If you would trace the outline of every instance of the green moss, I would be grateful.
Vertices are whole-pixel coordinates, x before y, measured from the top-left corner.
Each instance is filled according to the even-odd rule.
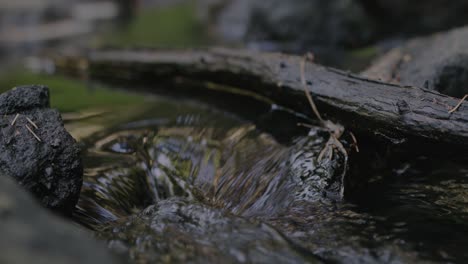
[[[0,76],[0,90],[3,92],[17,86],[33,84],[39,84],[48,86],[51,93],[51,106],[58,109],[62,112],[75,112],[93,108],[104,108],[112,106],[126,106],[137,105],[144,101],[144,97],[137,95],[122,92],[113,90],[108,90],[103,87],[90,87],[84,82],[59,76],[54,76],[30,73],[26,71],[16,71]]]
[[[378,53],[378,49],[374,46],[369,46],[369,47],[353,50],[350,55],[356,58],[364,59],[371,58],[375,57]]]
[[[134,47],[138,46],[143,47],[176,47],[180,48],[185,47],[191,47],[203,44],[204,35],[202,28],[197,20],[195,12],[195,5],[191,2],[163,8],[153,8],[140,12],[131,23],[121,31],[105,37],[102,44],[118,47]]]

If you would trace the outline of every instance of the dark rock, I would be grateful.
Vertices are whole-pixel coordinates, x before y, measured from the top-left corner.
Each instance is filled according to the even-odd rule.
[[[375,21],[379,26],[379,31],[385,34],[395,34],[404,35],[425,34],[464,25],[468,23],[468,16],[466,16],[468,9],[468,1],[462,0],[443,1],[439,0],[413,1],[401,0],[359,0],[365,6],[367,13],[373,17]]]
[[[0,177],[0,246],[1,250],[0,259],[0,263],[22,264],[37,263],[51,264],[58,263],[117,263],[107,251],[104,246],[95,241],[82,230],[77,227],[64,221],[42,209],[30,196],[7,177]]]
[[[332,0],[334,1],[309,1],[297,0],[291,1],[271,0],[269,1],[256,1],[254,5],[247,38],[254,40],[281,42],[289,43],[293,41],[303,45],[304,47],[317,45],[324,46],[330,45],[335,46],[358,46],[369,41],[372,30],[372,25],[360,5],[354,1]]]
[[[388,82],[400,83],[404,85],[410,85],[435,90],[448,95],[456,97],[461,97],[468,92],[468,27],[465,27],[444,33],[440,33],[430,37],[425,38],[415,39],[402,46],[391,51],[378,60],[374,65],[363,73],[368,77]]]
[[[350,53],[352,49],[368,47],[370,44],[378,42],[380,46],[394,43],[416,35],[427,34],[468,24],[468,1],[460,0],[448,1],[432,0],[427,1],[379,0],[334,0],[330,1],[310,0],[294,0],[290,1],[272,0],[199,0],[199,13],[205,22],[214,26],[216,33],[223,41],[243,45],[253,49],[257,49],[265,51],[279,51],[291,53],[297,53],[314,52],[317,63],[340,68],[362,69],[361,63],[367,63],[369,54],[359,53]]]
[[[373,23],[365,13],[359,2],[355,1],[341,0],[324,1],[316,0],[295,0],[291,1],[271,0],[252,1],[248,0],[238,0],[226,5],[218,15],[218,31],[224,40],[241,42],[265,50],[277,50],[298,52],[309,51],[316,53],[325,53],[332,49],[347,47],[357,47],[367,43],[372,39],[374,31]]]
[[[82,183],[82,175],[83,171],[78,147],[75,141],[65,129],[58,111],[49,108],[48,88],[41,86],[32,86],[14,89],[5,93],[0,96],[0,131],[1,135],[0,142],[0,173],[12,177],[19,183],[35,195],[41,202],[45,206],[65,214],[71,213],[78,199]]]
[[[47,87],[41,86],[23,86],[14,88],[10,91],[2,94],[0,94],[0,115],[8,115],[15,114],[22,111],[31,110],[37,108],[48,108],[50,104],[49,101],[49,91]]]
[[[207,206],[181,198],[171,198],[150,206],[139,214],[109,225],[99,235],[108,240],[110,248],[120,253],[127,253],[132,260],[137,263],[225,263],[295,263],[314,262],[315,258],[312,254],[289,242],[281,233],[264,223],[246,220],[242,218],[223,214],[221,210],[211,208]]]

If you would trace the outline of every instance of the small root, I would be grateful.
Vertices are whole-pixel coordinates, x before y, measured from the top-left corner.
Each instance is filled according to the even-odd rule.
[[[333,147],[330,152],[330,149],[333,143],[332,135],[330,135],[330,137],[328,141],[327,142],[324,147],[319,154],[318,159],[317,157],[318,162],[321,162],[326,153],[333,152]],[[329,153],[329,157],[330,159],[330,155]]]
[[[332,160],[334,155],[335,149],[339,152],[344,156],[344,167],[341,176],[340,197],[343,198],[344,196],[344,182],[347,169],[348,158],[348,154],[345,148],[339,139],[344,131],[344,127],[338,124],[336,124],[328,120],[326,121],[322,118],[314,101],[308,89],[307,88],[307,84],[305,78],[305,71],[306,61],[310,61],[313,60],[313,54],[306,54],[300,62],[300,78],[301,84],[303,88],[308,101],[314,113],[321,123],[322,127],[327,129],[331,136],[317,157],[317,161],[320,162],[323,160],[324,156],[328,154],[328,159]],[[311,124],[299,123],[296,125],[311,128],[315,128]],[[357,145],[357,141],[355,137],[351,134],[354,141],[357,152],[359,152]]]
[[[351,137],[353,141],[353,144],[352,144],[355,148],[356,152],[359,153],[359,148],[357,140],[354,134],[355,133],[352,133],[351,131],[349,132]]]
[[[457,111],[464,101],[468,98],[468,94],[466,94],[459,102],[456,106],[449,111],[450,114],[455,113],[453,112]]]
[[[297,123],[297,126],[300,126],[312,129],[312,128],[316,128],[317,127],[310,124],[304,123]]]
[[[307,56],[303,58],[300,63],[300,75],[301,83],[303,87],[305,94],[312,109],[317,118],[323,123],[324,121],[321,116],[315,103],[310,93],[307,89],[307,86],[305,78],[305,64],[307,60]]]

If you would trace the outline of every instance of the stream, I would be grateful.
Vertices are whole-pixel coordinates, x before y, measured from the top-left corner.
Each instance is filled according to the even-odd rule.
[[[466,242],[468,204],[466,158],[414,155],[400,152],[366,159],[365,163],[358,166],[358,171],[346,175],[368,180],[367,186],[354,192],[343,201],[339,198],[343,157],[335,153],[330,159],[317,162],[316,156],[325,145],[327,133],[319,128],[308,130],[295,125],[299,122],[310,122],[301,116],[280,107],[244,98],[246,107],[239,107],[234,98],[231,105],[218,106],[201,101],[152,94],[145,96],[145,100],[134,114],[128,114],[128,109],[116,107],[97,117],[99,123],[105,124],[108,117],[111,125],[82,138],[85,168],[84,185],[75,215],[77,222],[95,231],[97,237],[108,242],[109,247],[138,263],[145,263],[153,261],[176,262],[219,260],[227,262],[283,262],[290,263],[317,262],[365,263],[462,262],[468,258],[465,248]],[[87,122],[81,121],[77,128],[86,130]],[[245,109],[251,110],[249,117]]]
[[[40,55],[41,46],[47,46],[55,56],[59,47],[104,46],[194,47],[210,42],[195,21],[192,3],[168,9],[146,6],[129,24],[115,32],[101,29],[109,26],[99,20],[99,31],[78,30],[75,36],[57,36],[56,27],[43,27],[48,34],[38,34],[41,38],[51,35],[54,40],[29,40],[21,45],[0,43],[0,57],[9,62],[1,68],[0,85],[3,90],[22,84],[40,83],[50,87],[53,107],[61,112],[67,129],[81,146],[84,165],[84,182],[80,198],[72,220],[86,228],[120,257],[130,263],[452,263],[466,263],[468,259],[468,156],[446,150],[392,149],[386,146],[359,144],[360,153],[355,153],[348,137],[343,142],[350,156],[346,168],[344,155],[332,149],[324,150],[331,134],[320,127],[304,128],[297,123],[317,124],[308,117],[277,105],[245,95],[235,95],[211,90],[179,93],[170,95],[147,92],[165,88],[145,87],[144,92],[134,93],[142,87],[112,87],[104,90],[101,85],[53,75],[36,74],[14,66],[21,57],[21,65],[31,70],[50,73],[55,71],[48,59],[45,64],[38,58],[23,60],[30,55]],[[25,13],[6,10],[12,18],[5,16],[4,28],[10,28],[19,17],[26,16],[26,22],[37,25],[39,17],[33,7]],[[344,57],[357,63],[356,70],[367,64],[373,52],[373,48],[360,50],[361,55]],[[69,13],[66,20],[77,20]],[[144,3],[167,1],[140,1]]]

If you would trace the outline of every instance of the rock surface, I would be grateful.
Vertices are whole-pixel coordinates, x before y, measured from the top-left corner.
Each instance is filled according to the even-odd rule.
[[[11,180],[6,177],[0,177],[0,246],[1,250],[0,259],[0,263],[19,264],[25,264],[34,263],[38,264],[73,263],[81,264],[90,263],[118,263],[106,250],[104,246],[90,238],[89,236],[77,227],[65,222],[42,209],[25,191],[20,188]]]
[[[365,71],[363,74],[370,78],[379,79],[385,82],[389,82],[398,83],[435,90],[448,95],[456,97],[461,97],[468,92],[468,27],[464,27],[447,32],[424,38],[415,39],[402,46],[391,51],[375,62],[375,64]]]
[[[298,246],[291,243],[280,233],[271,227],[263,223],[246,220],[242,218],[223,214],[221,210],[211,208],[207,206],[181,198],[173,198],[161,201],[149,207],[139,214],[109,225],[100,235],[109,241],[109,246],[117,252],[125,253],[136,263],[151,263],[155,262],[164,263],[245,263],[314,263],[315,257]]]
[[[48,88],[41,86],[25,86],[16,88],[0,95],[0,174],[11,176],[21,185],[34,194],[43,205],[64,214],[70,214],[77,202],[82,184],[82,176],[83,170],[79,153],[79,149],[75,141],[65,129],[59,113],[55,110],[49,108],[49,93]]]

